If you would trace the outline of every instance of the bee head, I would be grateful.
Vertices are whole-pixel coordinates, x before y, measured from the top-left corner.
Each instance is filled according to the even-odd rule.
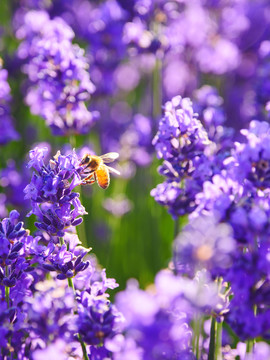
[[[86,165],[90,163],[91,161],[91,156],[89,154],[85,154],[80,163],[80,165]]]

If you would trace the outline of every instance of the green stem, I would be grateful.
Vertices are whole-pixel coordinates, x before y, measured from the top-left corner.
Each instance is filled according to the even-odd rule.
[[[64,245],[64,241],[63,237],[59,237],[59,241],[61,246]]]
[[[199,359],[200,357],[200,349],[199,344],[201,329],[201,319],[199,315],[197,315],[195,316],[194,325],[194,329],[193,346],[192,344],[193,349],[193,353],[197,354],[196,355],[196,359]]]
[[[253,351],[254,346],[256,342],[256,339],[254,338],[252,339],[250,339],[246,341],[246,351],[247,355],[248,353],[252,353]],[[257,305],[255,303],[253,310],[254,310],[254,314],[256,317],[257,313]]]
[[[9,303],[10,288],[7,286],[5,286],[5,296],[8,309],[10,304]],[[8,266],[6,266],[5,269],[5,274],[7,278],[9,274],[8,273]]]
[[[7,304],[8,309],[9,307],[9,298],[10,290],[8,286],[5,286],[5,296]]]
[[[153,85],[152,94],[153,98],[152,103],[152,114],[154,118],[158,117],[161,113],[162,95],[161,75],[160,72],[161,72],[162,64],[161,60],[157,59],[156,60],[155,67],[153,71]]]
[[[253,352],[253,347],[254,343],[253,339],[250,339],[246,341],[246,353],[248,354]]]
[[[86,346],[82,339],[80,334],[78,334],[78,338],[82,348],[83,354],[83,359],[85,360],[89,360],[87,353]],[[72,290],[74,294],[75,297],[76,295],[76,293],[72,278],[68,278],[68,285]],[[75,311],[74,313],[76,313]]]
[[[78,337],[81,344],[82,349],[83,353],[83,356],[84,360],[89,360],[85,344],[82,340],[81,336],[79,333]]]
[[[215,355],[215,360],[222,360],[222,350],[221,352],[222,344],[222,322],[216,322],[216,338]]]
[[[183,228],[188,222],[188,219],[186,215],[184,215],[179,217],[178,216],[177,220],[174,221],[174,238],[176,238],[176,237]]]
[[[212,317],[211,324],[210,338],[210,342],[208,356],[208,360],[215,360],[215,355],[216,337],[216,321],[214,317]]]
[[[73,291],[74,295],[76,295],[76,293],[72,278],[68,278],[68,285]]]
[[[179,218],[175,219],[177,220],[174,220],[174,239],[176,238],[179,232],[179,227],[180,229],[179,222]]]

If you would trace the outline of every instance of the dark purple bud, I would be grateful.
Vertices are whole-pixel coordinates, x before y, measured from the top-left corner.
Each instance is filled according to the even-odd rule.
[[[69,269],[73,270],[74,266],[73,268],[73,264],[72,261],[70,261],[66,263],[67,269]]]
[[[78,226],[79,225],[83,222],[83,218],[81,217],[80,217],[76,219],[71,223],[73,226]]]
[[[66,275],[61,273],[62,274],[58,274],[57,277],[57,279],[62,280],[66,279],[68,277]]]
[[[3,285],[8,287],[12,287],[15,286],[16,282],[16,278],[14,276],[13,278],[9,279],[11,278],[4,278],[3,281]]]
[[[14,229],[15,231],[19,231],[23,226],[23,222],[19,222],[19,223],[15,225]]]
[[[45,224],[41,223],[35,222],[35,226],[39,229],[43,230],[47,230],[47,226]]]
[[[13,260],[17,258],[19,256],[18,252],[11,252],[8,257],[9,260]]]
[[[82,260],[82,256],[78,256],[76,260],[74,266],[75,264],[75,267],[79,265],[80,264]]]
[[[55,267],[54,266],[49,264],[43,263],[42,265],[45,270],[51,271],[55,271]]]
[[[14,252],[19,252],[22,248],[24,244],[22,242],[18,242],[15,244],[14,245],[11,250],[12,254]]]
[[[73,271],[71,269],[66,272],[66,277],[68,278],[72,278],[74,275]]]
[[[85,263],[82,262],[78,264],[75,268],[75,272],[77,273],[85,269],[84,267]]]
[[[58,237],[63,237],[65,235],[64,231],[58,231],[57,234]]]

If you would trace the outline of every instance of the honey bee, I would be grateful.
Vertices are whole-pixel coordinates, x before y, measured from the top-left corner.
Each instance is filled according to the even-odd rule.
[[[110,177],[109,173],[114,173],[112,174],[121,175],[118,171],[106,165],[106,163],[111,163],[119,157],[119,154],[115,152],[111,152],[101,156],[86,154],[83,157],[80,163],[80,166],[84,167],[83,174],[87,176],[84,178],[82,183],[83,185],[92,184],[97,182],[100,187],[104,189],[107,189],[110,183]]]

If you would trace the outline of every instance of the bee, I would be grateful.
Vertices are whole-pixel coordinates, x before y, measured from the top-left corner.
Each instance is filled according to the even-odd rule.
[[[83,180],[82,185],[92,184],[97,182],[100,187],[104,189],[107,189],[110,183],[110,172],[117,175],[121,175],[118,171],[104,164],[111,163],[119,157],[119,154],[115,152],[111,152],[100,156],[88,154],[84,155],[80,163],[84,170],[83,170],[82,174],[87,176]]]

